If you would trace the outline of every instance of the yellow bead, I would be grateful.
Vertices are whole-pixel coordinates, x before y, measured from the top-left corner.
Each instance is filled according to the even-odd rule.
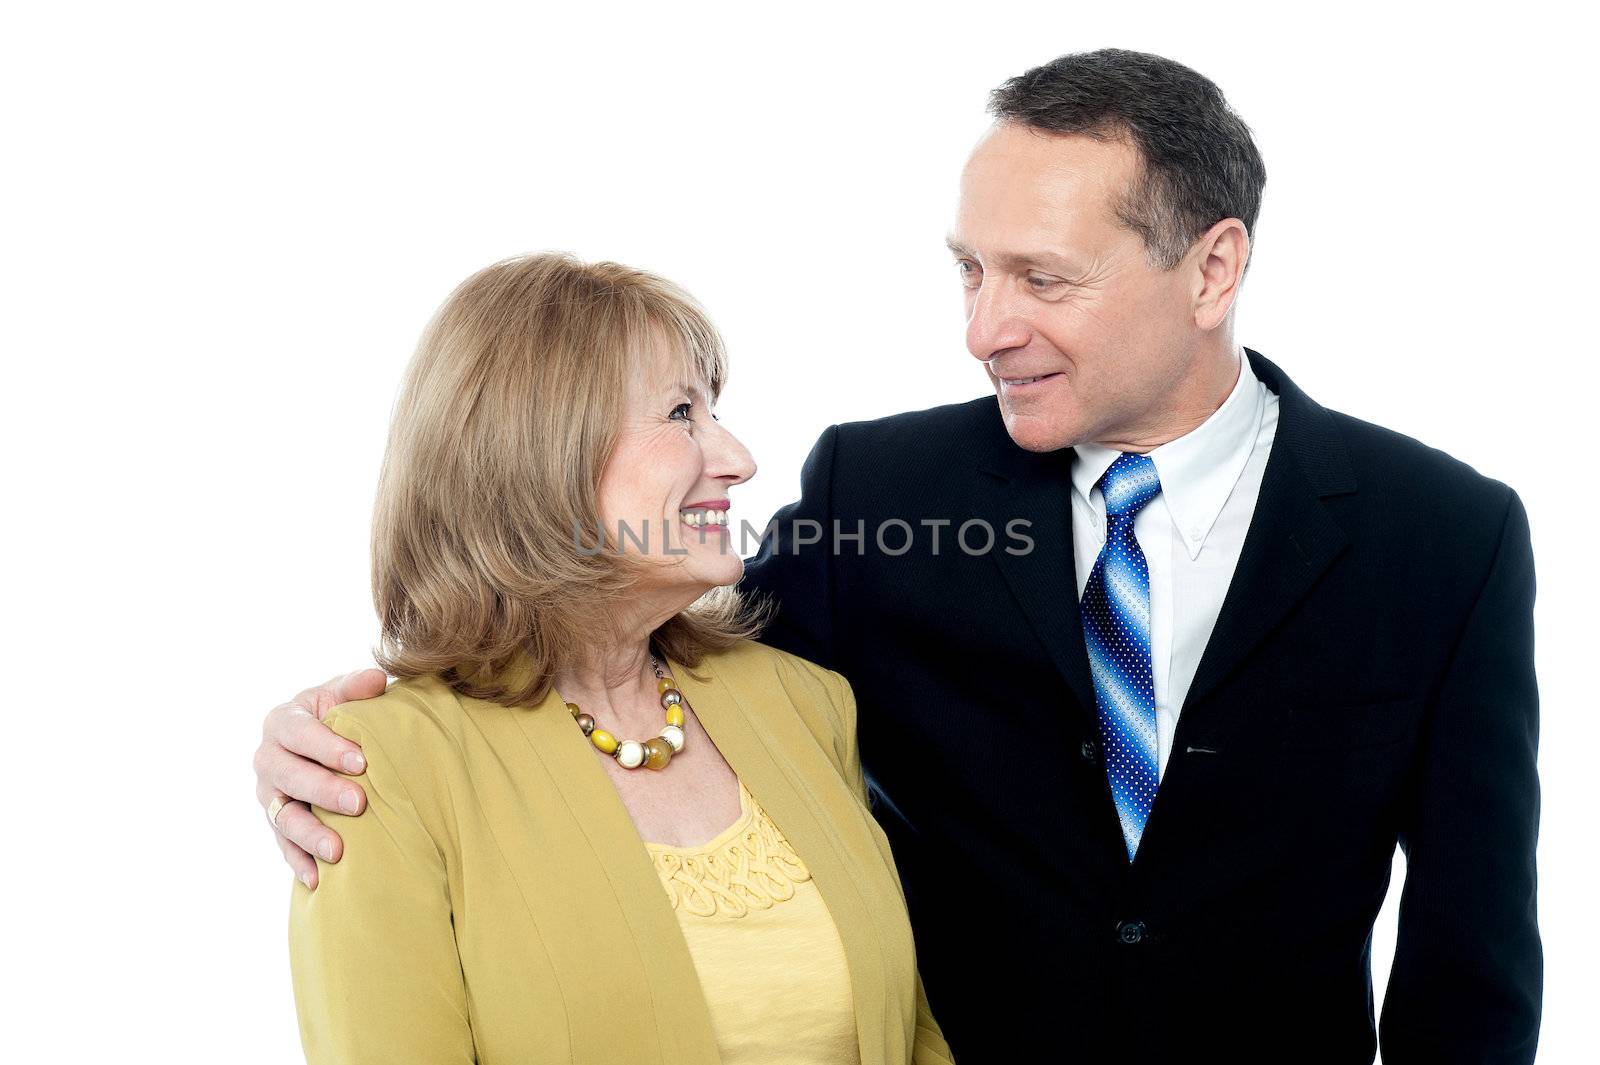
[[[660,770],[665,768],[670,761],[673,754],[673,749],[666,739],[655,737],[644,742],[645,755],[644,766],[652,770]]]
[[[658,694],[664,694],[668,691],[676,688],[675,680],[670,676],[664,676],[658,680],[657,686],[658,688]]]
[[[667,709],[666,714],[666,724],[683,727],[685,720],[684,713],[681,706],[675,705]]]
[[[617,750],[618,744],[617,738],[604,729],[596,728],[591,732],[589,737],[594,746],[605,754],[612,754]]]
[[[580,714],[580,707],[574,703],[569,702],[565,704],[571,715],[575,718]]]

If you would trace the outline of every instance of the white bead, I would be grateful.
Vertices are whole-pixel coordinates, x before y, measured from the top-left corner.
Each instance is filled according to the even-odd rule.
[[[660,736],[667,741],[675,753],[681,752],[684,746],[685,735],[681,727],[668,724],[661,731]]]
[[[616,755],[617,760],[624,768],[631,769],[636,768],[643,763],[645,755],[643,745],[637,741],[631,740],[623,740],[619,746]]]

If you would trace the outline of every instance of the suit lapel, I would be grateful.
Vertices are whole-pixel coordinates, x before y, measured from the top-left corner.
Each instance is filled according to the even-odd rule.
[[[1027,520],[1026,534],[1034,540],[1031,551],[1014,555],[1000,548],[990,552],[1009,588],[1055,666],[1076,697],[1082,712],[1097,721],[1095,696],[1084,641],[1077,593],[1071,517],[1070,448],[1042,455],[1019,448],[1006,435],[1004,443],[977,472],[972,513],[997,525],[997,539],[1012,519]]]
[[[1341,439],[1327,411],[1312,401],[1270,361],[1247,349],[1253,371],[1279,396],[1279,422],[1250,525],[1226,596],[1180,713],[1180,735],[1194,727],[1190,707],[1199,705],[1277,626],[1304,597],[1348,543],[1346,535],[1321,502],[1324,497],[1355,492],[1355,480]]]
[[[1327,411],[1302,392],[1272,361],[1246,348],[1252,370],[1279,398],[1279,419],[1262,484],[1236,569],[1182,710],[1175,745],[1180,748],[1197,728],[1213,725],[1227,708],[1203,705],[1205,700],[1300,603],[1347,545],[1347,537],[1321,500],[1357,490],[1341,436]],[[1023,556],[994,552],[999,570],[1052,661],[1073,692],[1091,728],[1098,728],[1098,711],[1084,640],[1077,591],[1071,515],[1070,448],[1043,455],[1019,449],[1004,433],[978,469],[972,513],[1003,523],[1014,517],[1029,519],[1035,549]],[[1181,760],[1172,761],[1157,798],[1172,791],[1171,770],[1180,770]]]

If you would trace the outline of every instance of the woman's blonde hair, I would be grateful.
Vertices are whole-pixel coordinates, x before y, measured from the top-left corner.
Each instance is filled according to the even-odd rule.
[[[375,508],[372,539],[372,590],[383,633],[374,657],[385,670],[402,678],[439,672],[460,693],[516,707],[542,701],[554,675],[617,634],[611,628],[642,568],[638,559],[602,549],[597,489],[625,413],[629,376],[650,372],[663,340],[715,397],[726,379],[726,357],[720,337],[699,305],[683,290],[656,275],[608,262],[587,264],[567,255],[545,253],[512,258],[480,270],[456,289],[425,328],[394,412]],[[733,588],[717,588],[662,625],[654,634],[656,647],[685,666],[697,666],[706,654],[755,635],[760,621]],[[531,669],[507,671],[524,654]]]

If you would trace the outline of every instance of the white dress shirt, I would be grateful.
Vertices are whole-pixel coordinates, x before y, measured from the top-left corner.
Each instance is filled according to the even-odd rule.
[[[1195,429],[1148,452],[1159,477],[1162,491],[1134,518],[1134,534],[1147,560],[1150,584],[1152,669],[1157,721],[1159,770],[1164,775],[1181,709],[1226,595],[1254,510],[1278,421],[1278,397],[1253,374],[1241,350],[1238,379],[1224,403]],[[1105,537],[1105,505],[1097,483],[1121,452],[1093,444],[1076,445],[1071,463],[1073,539],[1080,601]]]

